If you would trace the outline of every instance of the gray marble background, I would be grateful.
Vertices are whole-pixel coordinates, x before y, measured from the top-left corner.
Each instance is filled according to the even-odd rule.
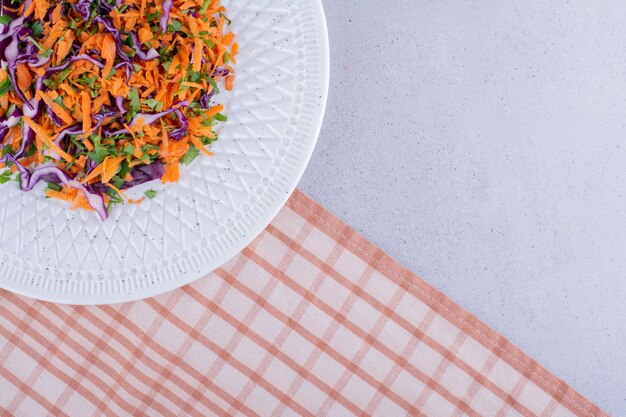
[[[300,187],[422,277],[469,309],[614,416],[626,415],[626,115],[626,3],[622,0],[590,1],[528,1],[324,0],[331,41],[331,87],[327,115],[318,146]]]

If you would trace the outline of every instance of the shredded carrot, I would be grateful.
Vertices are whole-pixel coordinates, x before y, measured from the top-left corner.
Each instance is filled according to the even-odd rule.
[[[70,114],[62,107],[51,99],[50,94],[39,91],[37,93],[38,97],[44,101],[48,107],[50,107],[55,114],[62,119],[64,123],[69,124],[73,123],[75,121]]]
[[[199,28],[198,24],[196,19],[192,17],[188,17],[187,21],[191,32],[195,39],[200,37]]]
[[[232,46],[230,56],[231,60],[235,63],[237,62],[236,59],[237,54],[238,56],[239,49],[239,45],[236,41]]]
[[[107,157],[103,163],[104,166],[102,174],[102,183],[108,183],[116,173],[120,163],[126,158],[122,157]]]
[[[233,41],[235,36],[234,35],[233,33],[229,33],[225,35],[224,35],[222,39],[222,41],[223,45],[230,46]]]
[[[147,97],[152,93],[154,92],[156,88],[154,85],[151,85],[146,88],[146,90],[141,94],[142,98],[146,98]]]
[[[53,22],[56,22],[60,20],[62,8],[63,8],[63,4],[62,3],[58,3],[56,7],[54,9],[51,16]]]
[[[144,43],[149,41],[153,39],[154,36],[150,28],[146,25],[140,29],[138,33],[138,37],[141,43]]]
[[[27,17],[31,15],[35,9],[36,5],[36,2],[32,1],[29,6],[24,12],[24,16]]]
[[[206,114],[209,116],[212,116],[223,111],[224,107],[225,106],[221,104],[216,106],[215,106],[207,110]]]
[[[8,109],[9,105],[9,95],[7,94],[3,94],[5,95],[0,96],[0,116],[4,115]],[[5,82],[9,77],[8,72],[0,67],[0,83]]]
[[[57,63],[61,62],[69,53],[75,39],[74,33],[69,29],[65,31],[62,40],[58,42],[57,52],[55,57]]]
[[[19,126],[14,126],[8,133],[12,136],[12,140],[11,144],[13,149],[18,149],[18,145],[20,145],[23,137],[22,129],[19,128]],[[5,140],[8,139],[9,134],[5,139]]]
[[[36,5],[34,12],[35,14],[35,18],[41,20],[45,18],[47,11],[50,7],[50,4],[45,0],[34,0],[32,3]]]
[[[86,91],[82,91],[80,95],[81,95],[81,103],[82,119],[82,123],[83,131],[88,132],[91,128],[91,120],[90,99],[89,95]]]
[[[125,159],[124,157],[107,157],[103,162],[91,171],[91,173],[82,180],[81,183],[82,184],[86,183],[94,179],[102,174],[103,182],[108,182],[115,173],[111,174],[111,172],[118,167],[121,161]]]
[[[106,78],[113,68],[116,56],[116,44],[113,35],[107,34],[104,38],[102,44],[102,48],[101,52],[102,56],[106,61],[104,69],[102,71],[102,77]]]
[[[222,40],[224,23],[225,23],[225,17],[222,15],[220,15],[220,18],[218,23],[217,32],[218,40]]]
[[[52,150],[58,154],[64,159],[69,162],[73,161],[73,157],[64,151],[55,143],[50,139],[48,135],[43,129],[43,128],[34,122],[28,117],[23,117],[24,122],[35,132],[37,138],[45,144]]]
[[[42,45],[44,49],[48,49],[52,47],[64,33],[67,26],[67,21],[63,19],[59,19],[61,20],[56,21],[47,35]],[[34,6],[34,2],[30,4]]]
[[[166,165],[166,168],[165,173],[162,178],[162,183],[175,182],[177,182],[180,175],[179,166],[176,162],[176,164],[170,164]]]
[[[27,64],[21,63],[17,65],[17,78],[18,82],[17,83],[18,87],[22,90],[27,90],[30,86],[32,84],[33,78],[30,72]]]
[[[73,196],[68,195],[66,192],[53,190],[46,190],[46,195],[49,197],[55,198],[66,201],[74,201]]]
[[[202,64],[201,59],[202,61],[202,53],[204,48],[204,44],[202,40],[200,38],[196,38],[194,41],[193,65],[193,71],[196,72],[200,71],[201,66]]]
[[[234,76],[230,75],[225,78],[225,89],[229,91],[231,91],[233,88],[234,80]]]
[[[78,208],[93,211],[94,209],[90,206],[88,201],[86,197],[83,192],[73,188],[69,187],[64,187],[61,191],[51,190],[46,190],[46,195],[49,197],[54,198],[72,203],[71,210],[80,209]]]

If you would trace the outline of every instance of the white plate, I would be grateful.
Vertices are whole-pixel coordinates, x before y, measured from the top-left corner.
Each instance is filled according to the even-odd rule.
[[[220,140],[211,147],[216,156],[198,158],[182,174],[179,184],[148,183],[134,192],[139,195],[151,187],[159,191],[156,198],[138,206],[128,205],[116,207],[107,221],[101,222],[95,214],[82,211],[69,211],[62,203],[43,198],[42,190],[25,193],[18,190],[15,181],[0,187],[0,286],[11,291],[39,299],[72,304],[108,304],[140,299],[175,289],[207,274],[227,261],[252,241],[273,219],[294,189],[308,162],[319,134],[327,97],[329,72],[328,36],[321,0],[226,0],[225,5],[240,47],[235,88],[230,96],[219,95],[216,100],[225,103],[228,119],[220,133]]]

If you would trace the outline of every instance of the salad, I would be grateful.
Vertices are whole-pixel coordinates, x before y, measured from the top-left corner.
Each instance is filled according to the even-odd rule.
[[[159,179],[162,183],[175,182],[179,179],[181,164],[188,164],[201,154],[213,155],[206,147],[218,138],[213,130],[216,123],[226,121],[222,105],[213,102],[221,87],[230,91],[235,83],[232,64],[236,62],[238,45],[227,28],[230,23],[219,0],[0,0],[0,184],[15,179],[22,191],[30,191],[40,182],[46,183],[45,196],[67,201],[71,208],[93,210],[103,219],[107,218],[113,205],[126,202],[136,204],[157,194],[151,189],[138,201],[125,196],[125,190],[140,184]]]

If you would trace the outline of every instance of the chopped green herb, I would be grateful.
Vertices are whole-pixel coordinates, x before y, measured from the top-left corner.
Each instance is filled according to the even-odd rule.
[[[12,103],[6,111],[6,113],[4,114],[10,115],[14,112],[17,107],[16,104]]]
[[[219,88],[218,87],[217,82],[212,78],[210,78],[207,80],[209,83],[213,88],[216,94],[219,94],[220,92]]]
[[[157,100],[153,99],[146,99],[148,100],[144,100],[144,104],[145,104],[153,110],[159,112],[157,111],[161,111],[163,107],[163,103]]]
[[[39,51],[43,51],[44,50],[43,46],[36,41],[32,36],[27,36],[26,39],[27,39],[37,47]]]
[[[46,58],[50,57],[52,53],[52,49],[50,48],[47,49],[42,51],[38,54]]]
[[[171,23],[167,27],[168,32],[177,32],[182,30],[183,26],[183,22],[180,21],[176,19],[170,19]]]
[[[131,143],[127,144],[121,149],[121,155],[128,156],[132,156],[135,152],[135,148]]]
[[[96,88],[95,87],[96,77],[94,76],[83,75],[78,79],[78,83],[84,85],[88,85],[92,90]]]
[[[3,96],[12,90],[12,84],[10,79],[8,77],[5,81],[1,82],[0,83],[0,97]]]
[[[6,170],[1,173],[0,174],[0,184],[4,184],[10,181],[11,179],[11,172],[10,170]]]
[[[58,191],[62,191],[62,187],[58,184],[50,182],[47,183],[47,188],[51,190]]]
[[[65,80],[69,75],[72,71],[72,67],[68,67],[68,68],[62,71],[58,77],[58,81],[59,83]]]
[[[187,151],[180,160],[182,164],[188,165],[199,156],[200,152],[194,145],[190,145],[189,149]]]
[[[157,193],[155,190],[149,189],[151,190],[147,190],[144,194],[148,199],[152,199],[156,197]]]
[[[30,27],[32,31],[32,36],[34,37],[38,37],[42,35],[44,29],[42,24],[41,21],[36,20],[30,23]]]
[[[97,135],[92,135],[91,140],[94,146],[94,150],[87,154],[92,160],[98,164],[102,163],[107,156],[111,153],[100,143],[100,137]]]
[[[36,152],[36,145],[34,144],[30,145],[32,146],[27,147],[26,151],[24,155],[24,157],[29,157],[35,154]]]
[[[217,120],[221,122],[226,122],[228,117],[220,113],[218,113],[213,116],[216,120]]]
[[[43,81],[43,84],[50,89],[56,89],[56,84],[52,78],[48,78]]]
[[[141,101],[140,101],[138,92],[136,88],[132,88],[128,96],[128,97],[130,101],[130,107],[132,111],[139,112],[141,111]]]
[[[127,124],[130,123],[137,113],[137,111],[131,110],[130,110],[126,113],[125,118],[125,120]]]
[[[73,137],[71,137],[70,140],[76,147],[83,151],[85,151],[86,148],[84,146],[80,141]]]
[[[7,26],[11,23],[12,19],[10,16],[6,15],[2,15],[1,17],[0,15],[0,24],[4,25],[8,25]]]
[[[211,0],[204,0],[202,5],[199,11],[200,14],[204,14],[205,13],[207,9],[210,4]]]
[[[196,83],[200,81],[202,79],[202,75],[198,72],[194,72],[192,71],[189,76],[189,80],[192,82]]]
[[[2,148],[2,156],[4,156],[7,154],[14,154],[14,151],[12,147],[12,144],[8,144]]]
[[[124,160],[120,165],[120,169],[117,175],[121,178],[125,178],[127,174],[128,174],[130,170],[128,160]]]
[[[232,24],[232,21],[225,16],[222,12],[219,12],[219,16],[224,18],[225,20],[229,25]]]
[[[107,209],[110,210],[111,206],[117,204],[121,204],[125,201],[123,199],[118,192],[112,189],[106,190],[106,194],[110,197],[108,202],[107,205]]]
[[[67,108],[64,103],[63,101],[63,97],[60,95],[53,100],[56,104],[60,105],[63,109],[67,110]]]
[[[118,176],[114,176],[111,180],[110,182],[117,188],[119,189],[124,185],[125,181],[121,178]]]
[[[119,194],[116,190],[112,189],[110,189],[106,191],[106,194],[110,196],[112,198],[118,198],[121,200],[122,200],[121,196]]]
[[[157,150],[159,150],[159,146],[151,144],[146,144],[141,147],[142,152],[146,153],[147,152]]]

